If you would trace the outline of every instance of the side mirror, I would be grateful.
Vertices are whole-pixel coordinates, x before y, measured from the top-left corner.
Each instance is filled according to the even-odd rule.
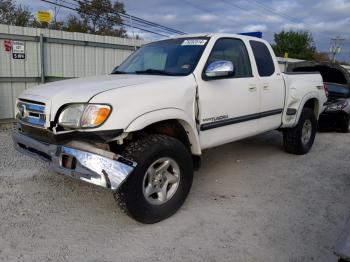
[[[214,78],[228,76],[232,75],[234,72],[234,66],[232,62],[230,61],[222,60],[218,60],[220,61],[215,61],[209,64],[205,72],[205,76],[209,78]]]

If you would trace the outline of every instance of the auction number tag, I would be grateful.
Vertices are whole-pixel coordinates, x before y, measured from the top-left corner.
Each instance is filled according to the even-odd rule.
[[[21,41],[12,41],[12,58],[15,59],[25,59],[25,42]]]
[[[181,45],[184,46],[197,46],[195,45],[201,46],[205,45],[207,41],[207,39],[187,39],[183,41]]]

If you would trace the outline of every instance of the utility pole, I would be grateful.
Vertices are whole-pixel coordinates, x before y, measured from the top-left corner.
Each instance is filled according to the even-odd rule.
[[[342,49],[342,45],[345,40],[339,36],[335,38],[333,38],[331,39],[331,43],[330,52],[332,55],[332,60],[334,64],[336,60],[335,57],[337,56],[335,55],[340,53]]]
[[[133,22],[131,15],[129,15],[130,24],[132,29],[132,36],[133,34],[132,39],[132,41],[134,48],[135,51],[136,49],[135,36]]]

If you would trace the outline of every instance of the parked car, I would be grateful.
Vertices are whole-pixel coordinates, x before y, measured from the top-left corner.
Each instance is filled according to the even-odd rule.
[[[342,132],[347,133],[349,132],[350,108],[350,87],[346,85],[342,85],[333,83],[324,83],[328,91],[328,99],[326,103],[326,107],[324,111],[320,116],[319,122],[319,126],[321,129],[330,128],[339,128]]]
[[[185,201],[191,187],[194,168],[199,168],[202,151],[206,149],[275,129],[283,131],[284,145],[287,152],[298,154],[307,154],[314,143],[319,115],[323,110],[326,97],[321,75],[317,73],[297,74],[285,74],[280,72],[277,60],[270,45],[262,39],[247,36],[224,34],[184,35],[183,36],[151,43],[140,48],[125,60],[111,75],[69,80],[46,84],[23,92],[19,97],[17,104],[18,130],[13,134],[14,145],[19,151],[46,161],[58,172],[97,185],[111,189],[131,216],[142,223],[155,223],[175,213]]]
[[[329,95],[325,111],[321,115],[319,121],[319,128],[322,130],[326,130],[330,128],[337,128],[344,132],[349,132],[349,117],[350,109],[349,100],[350,96],[349,92],[350,88],[350,75],[348,71],[339,64],[330,62],[308,61],[301,61],[303,62],[292,63],[288,65],[287,72],[319,72],[323,79],[324,83],[329,90]]]

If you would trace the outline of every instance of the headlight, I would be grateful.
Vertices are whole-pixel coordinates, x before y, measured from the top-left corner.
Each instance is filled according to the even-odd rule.
[[[71,128],[90,128],[99,126],[105,122],[109,115],[111,111],[111,107],[107,105],[89,104],[74,104],[66,107],[60,114],[58,122],[60,126]]]
[[[326,110],[329,111],[338,111],[344,109],[347,105],[347,101],[339,101],[341,102],[337,102],[328,106],[327,106]]]
[[[83,114],[85,107],[85,105],[83,104],[75,104],[67,107],[62,111],[59,117],[59,121],[58,121],[61,126],[72,128],[79,128],[80,126],[80,120]]]

